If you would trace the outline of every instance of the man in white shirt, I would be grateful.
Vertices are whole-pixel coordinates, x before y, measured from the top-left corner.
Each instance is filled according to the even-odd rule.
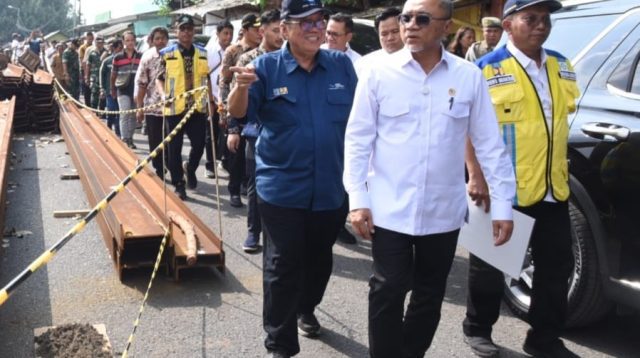
[[[208,64],[210,71],[210,82],[212,86],[212,94],[215,100],[215,107],[212,111],[210,122],[207,126],[205,141],[205,152],[206,156],[205,169],[205,176],[208,178],[215,178],[215,172],[214,167],[215,163],[215,159],[221,159],[222,151],[216,151],[217,156],[214,160],[212,143],[218,144],[220,128],[218,123],[219,119],[219,114],[216,107],[220,103],[218,78],[222,67],[221,65],[225,50],[231,43],[233,34],[233,26],[229,20],[225,20],[216,25],[216,35],[210,39],[205,48],[207,51]],[[211,135],[211,130],[212,126],[214,132],[213,139]]]
[[[330,16],[326,31],[326,43],[320,47],[324,49],[330,49],[344,52],[347,55],[354,65],[362,56],[349,47],[349,42],[353,36],[353,20],[351,16],[343,13],[337,13]]]
[[[400,34],[400,26],[398,17],[402,11],[396,7],[389,7],[375,17],[374,22],[374,27],[378,35],[381,48],[366,55],[359,59],[356,65],[355,64],[356,73],[362,72],[362,67],[369,65],[374,65],[377,60],[381,58],[384,59],[387,55],[395,52],[399,50],[404,46]]]
[[[350,219],[356,233],[372,241],[373,273],[370,280],[369,305],[369,342],[371,357],[423,357],[430,344],[437,327],[448,274],[454,257],[458,234],[467,213],[467,205],[464,173],[465,137],[470,136],[491,189],[494,244],[501,245],[509,240],[513,228],[511,202],[515,192],[513,169],[498,130],[495,114],[482,73],[474,65],[446,52],[440,42],[452,24],[453,1],[448,0],[408,0],[400,16],[401,32],[405,47],[374,67],[368,67],[360,76],[346,133],[344,183],[350,198]],[[403,314],[405,296],[409,290],[413,291],[407,311]]]

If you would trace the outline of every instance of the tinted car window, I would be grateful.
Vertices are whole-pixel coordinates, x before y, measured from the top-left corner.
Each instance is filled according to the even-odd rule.
[[[354,25],[354,31],[352,40],[349,43],[349,45],[353,50],[362,55],[365,55],[373,51],[377,50],[381,48],[379,42],[378,36],[373,26],[366,24],[355,22]]]
[[[560,52],[569,59],[573,59],[581,50],[609,25],[614,21],[617,15],[605,15],[599,16],[573,18],[558,18],[553,24],[553,28],[549,37],[543,46],[546,48],[554,49]],[[575,34],[581,34],[577,37]]]
[[[638,72],[638,55],[640,51],[640,42],[637,42],[616,68],[609,78],[608,83],[620,90],[627,92],[639,93],[640,89],[640,75]]]

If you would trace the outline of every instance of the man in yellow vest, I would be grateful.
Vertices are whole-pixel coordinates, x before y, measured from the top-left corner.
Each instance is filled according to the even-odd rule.
[[[535,264],[528,320],[531,326],[523,346],[525,352],[536,357],[578,357],[565,347],[560,339],[567,310],[568,283],[573,266],[573,261],[568,203],[569,193],[567,153],[568,129],[567,115],[575,111],[575,100],[578,96],[575,74],[569,61],[560,54],[542,47],[551,30],[550,13],[563,7],[558,0],[508,0],[505,4],[502,24],[509,37],[508,43],[480,59],[477,63],[486,78],[504,141],[511,156],[516,177],[517,191],[514,206],[520,211],[536,219],[530,243],[532,257]],[[475,354],[484,357],[498,356],[500,350],[491,340],[492,325],[497,321],[503,292],[504,277],[500,272],[475,256],[470,255],[468,293],[466,318],[463,324],[465,339]],[[472,153],[472,149],[468,148],[469,187],[487,187]]]
[[[176,194],[183,200],[187,198],[185,185],[191,189],[195,189],[197,185],[196,170],[204,151],[207,113],[207,98],[193,94],[175,100],[165,105],[163,112],[167,122],[168,131],[173,130],[191,107],[195,105],[195,111],[186,124],[174,139],[168,144],[168,165],[171,176],[171,181],[175,188]],[[178,18],[177,25],[178,42],[165,48],[160,51],[161,63],[156,85],[162,98],[173,98],[185,92],[201,86],[209,86],[209,96],[211,96],[211,89],[208,77],[209,72],[206,49],[193,43],[194,33],[194,22],[192,17],[188,15],[183,15]],[[187,161],[182,163],[183,133],[186,133],[191,143],[191,150]],[[184,177],[186,171],[186,183]]]

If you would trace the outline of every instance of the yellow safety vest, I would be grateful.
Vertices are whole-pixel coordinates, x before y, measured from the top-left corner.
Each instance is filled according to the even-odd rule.
[[[160,51],[160,54],[164,60],[166,65],[164,88],[165,94],[167,98],[172,98],[187,91],[187,85],[185,73],[184,60],[179,50],[178,44],[174,44]],[[190,89],[207,85],[209,69],[208,71],[207,53],[205,49],[199,46],[194,44],[195,48],[193,62],[192,77]],[[183,113],[187,110],[187,97],[182,97],[165,105],[163,111],[165,115],[175,115]],[[207,96],[204,96],[196,105],[196,111],[202,113],[207,113]]]
[[[575,100],[579,95],[573,68],[568,60],[556,52],[545,50],[547,54],[546,68],[552,101],[552,126],[549,127],[545,118],[542,105],[534,86],[525,70],[504,46],[481,59],[478,63],[489,86],[489,90],[499,123],[504,142],[512,158],[517,184],[517,192],[514,201],[514,206],[529,206],[543,200],[550,186],[554,200],[565,201],[569,198],[567,146],[569,128],[567,118],[569,113],[573,113],[576,108]]]

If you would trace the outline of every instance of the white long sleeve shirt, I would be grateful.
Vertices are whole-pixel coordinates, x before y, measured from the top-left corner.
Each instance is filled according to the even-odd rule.
[[[469,135],[490,188],[492,219],[509,221],[512,217],[512,200],[515,194],[515,180],[512,165],[500,136],[496,117],[484,78],[477,67],[442,50],[442,59],[427,76],[406,48],[388,56],[376,66],[368,66],[360,75],[346,132],[344,184],[350,198],[350,209],[370,208],[375,226],[410,235],[419,236],[451,231],[462,227],[467,211],[464,161],[465,139]]]
[[[210,71],[212,71],[210,74],[210,78],[212,90],[212,94],[215,98],[216,102],[219,102],[219,91],[218,78],[222,67],[221,63],[224,56],[224,49],[222,49],[219,43],[217,38],[213,37],[207,44],[205,48],[207,50],[208,66]]]

